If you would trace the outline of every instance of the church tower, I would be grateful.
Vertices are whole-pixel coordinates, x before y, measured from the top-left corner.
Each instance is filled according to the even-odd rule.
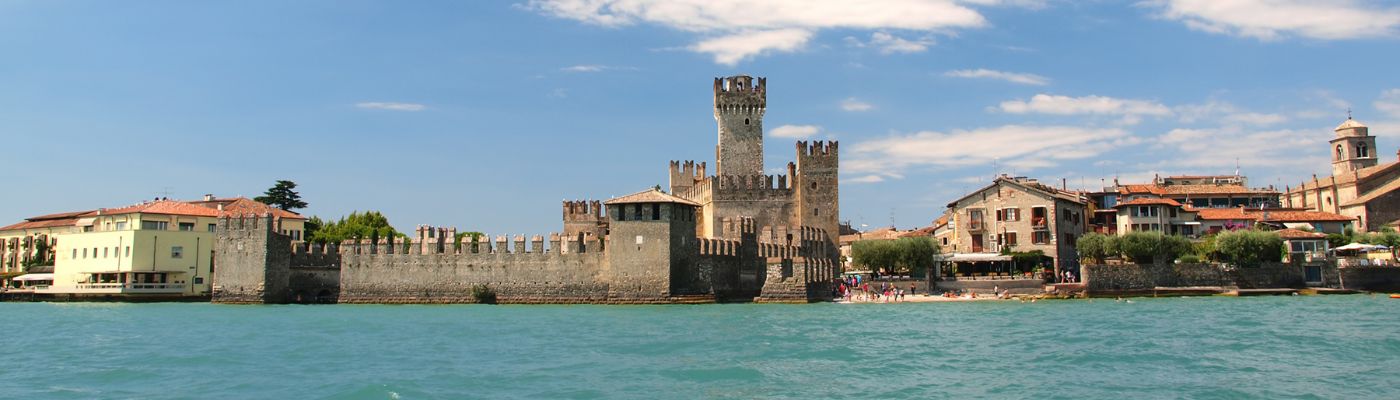
[[[1367,126],[1349,117],[1335,129],[1336,137],[1330,141],[1333,163],[1333,176],[1343,176],[1364,168],[1372,167],[1378,165],[1378,160],[1375,154],[1375,137],[1370,135]]]
[[[756,85],[752,77],[744,75],[738,75],[725,78],[714,78],[714,92],[715,118],[717,122],[719,138],[716,153],[716,175],[746,175],[750,176],[763,174],[763,137],[762,120],[766,107],[766,78],[757,78]]]

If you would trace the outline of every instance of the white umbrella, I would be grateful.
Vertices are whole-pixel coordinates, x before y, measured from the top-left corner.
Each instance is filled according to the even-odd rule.
[[[1364,244],[1356,243],[1353,243],[1335,248],[1334,250],[1344,251],[1363,250],[1370,250],[1376,247],[1375,246]]]

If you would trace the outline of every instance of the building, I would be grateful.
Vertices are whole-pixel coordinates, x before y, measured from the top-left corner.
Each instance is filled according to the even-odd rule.
[[[1293,188],[1285,188],[1284,207],[1304,209],[1344,215],[1354,220],[1356,229],[1363,231],[1378,231],[1387,224],[1400,218],[1400,168],[1400,160],[1382,163],[1378,159],[1374,136],[1370,135],[1368,126],[1349,118],[1333,130],[1336,136],[1328,142],[1332,161],[1332,176],[1323,178],[1315,176]]]
[[[27,237],[48,241],[50,267],[23,271],[43,274],[48,285],[31,287],[34,293],[59,297],[201,297],[210,293],[209,279],[215,267],[214,236],[219,216],[272,215],[280,231],[302,236],[304,220],[300,215],[268,206],[245,198],[216,199],[211,195],[202,200],[189,202],[160,199],[124,207],[38,216],[0,229],[0,233],[12,238]],[[20,275],[15,280],[30,281],[37,277]],[[7,264],[7,271],[13,274],[22,270]],[[24,260],[26,255],[22,252],[13,259]]]
[[[946,259],[956,263],[961,258],[975,259],[979,255],[995,255],[1004,251],[1026,252],[1040,250],[1047,259],[1043,262],[1059,274],[1063,270],[1077,270],[1078,264],[1075,243],[1087,230],[1087,201],[1076,193],[1044,185],[1032,179],[1002,175],[994,180],[991,184],[948,203],[949,225],[954,227],[949,234],[951,249],[945,246]],[[959,271],[968,269],[960,266]]]
[[[831,286],[839,271],[838,143],[797,142],[797,157],[784,175],[764,175],[762,122],[766,109],[766,79],[739,75],[713,80],[714,114],[719,131],[714,175],[710,175],[705,163],[671,161],[669,193],[654,188],[605,201],[565,201],[562,208],[563,234],[474,237],[458,246],[451,243],[453,229],[421,226],[411,247],[391,237],[374,242],[359,239],[325,245],[292,244],[291,236],[271,228],[273,217],[223,218],[219,225],[213,302],[231,303],[331,302],[348,303],[457,303],[487,301],[473,293],[489,292],[501,303],[685,303],[727,301],[802,302],[831,299]]]
[[[1201,233],[1201,225],[1196,208],[1189,205],[1184,205],[1174,200],[1166,198],[1143,197],[1117,203],[1114,207],[1116,214],[1116,226],[1115,232],[1125,233],[1139,231],[1154,231],[1172,235],[1178,235],[1191,237]]]

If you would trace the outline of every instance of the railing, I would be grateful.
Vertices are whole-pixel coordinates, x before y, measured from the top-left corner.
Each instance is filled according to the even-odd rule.
[[[1045,217],[1032,217],[1032,221],[1031,219],[1033,229],[1042,230],[1048,229],[1047,221]]]
[[[78,290],[106,290],[129,291],[182,291],[184,288],[184,284],[170,283],[91,283],[75,285]]]
[[[1391,260],[1356,258],[1339,258],[1337,261],[1338,267],[1390,267],[1397,266],[1396,262]]]

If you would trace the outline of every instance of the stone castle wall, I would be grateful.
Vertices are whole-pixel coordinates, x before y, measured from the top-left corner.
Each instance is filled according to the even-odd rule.
[[[287,286],[290,278],[290,266],[292,261],[290,237],[276,233],[276,222],[271,216],[263,217],[221,218],[215,231],[219,239],[215,241],[216,262],[212,279],[211,300],[216,303],[279,303],[288,301],[289,294]],[[281,249],[282,251],[268,251],[271,249]]]
[[[1340,283],[1343,289],[1389,292],[1400,292],[1400,268],[1394,267],[1345,267],[1337,269],[1340,276]]]
[[[1089,293],[1135,292],[1150,291],[1156,288],[1215,287],[1235,287],[1245,289],[1284,288],[1300,288],[1304,286],[1303,265],[1297,264],[1270,263],[1258,267],[1246,268],[1233,268],[1218,264],[1154,264],[1084,265],[1082,278]]]

